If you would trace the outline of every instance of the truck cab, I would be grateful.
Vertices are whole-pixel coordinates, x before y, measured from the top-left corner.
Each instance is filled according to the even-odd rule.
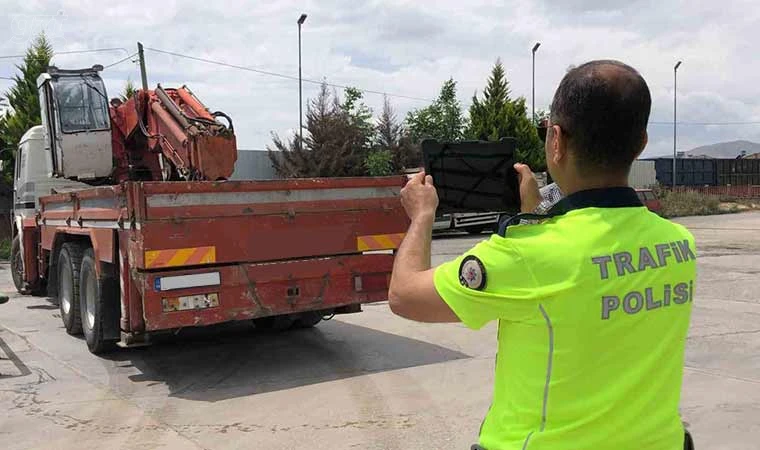
[[[92,181],[109,176],[113,168],[110,124],[104,85],[99,75],[102,66],[78,70],[62,70],[52,66],[38,78],[42,125],[32,127],[22,137],[18,144],[14,171],[12,220],[13,234],[11,253],[11,265],[14,283],[19,292],[28,293],[35,291],[35,287],[24,281],[27,260],[24,230],[32,230],[40,206],[39,197],[56,193],[88,188],[92,186],[80,180]]]

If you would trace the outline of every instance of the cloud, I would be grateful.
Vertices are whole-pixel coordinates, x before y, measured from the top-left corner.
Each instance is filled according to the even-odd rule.
[[[749,0],[726,2],[568,0],[561,2],[525,0],[502,1],[492,0],[418,2],[395,0],[358,2],[354,0],[256,1],[233,0],[220,3],[195,0],[139,0],[131,3],[89,0],[2,0],[2,9],[30,19],[12,29],[23,30],[23,37],[0,40],[0,55],[22,54],[32,34],[44,27],[57,51],[113,47],[123,47],[134,53],[137,39],[149,47],[290,75],[298,76],[297,19],[302,12],[309,14],[302,28],[304,77],[427,99],[435,98],[442,82],[452,76],[458,83],[460,100],[468,106],[473,93],[482,89],[494,61],[501,56],[514,96],[525,96],[530,106],[531,82],[531,48],[536,41],[543,43],[536,55],[536,107],[545,109],[568,65],[601,58],[621,59],[637,68],[649,83],[653,98],[652,121],[672,122],[673,66],[678,59],[684,61],[678,73],[679,122],[732,122],[760,120],[760,85],[755,80],[760,64],[753,56],[760,37],[760,10]],[[167,86],[186,84],[213,110],[223,110],[232,116],[241,148],[262,148],[270,142],[270,130],[285,135],[298,126],[298,82],[166,55],[146,50],[149,81]],[[678,128],[679,149],[726,140],[743,139],[760,140],[760,125],[684,125]],[[54,60],[60,67],[80,67],[115,62],[129,54],[118,50],[110,53],[59,56]],[[127,77],[139,82],[139,73],[135,65],[127,61],[104,72],[110,96],[118,95]],[[648,154],[672,152],[672,124],[651,124]],[[426,106],[424,101],[390,98],[400,118],[411,108]],[[0,77],[14,74],[13,60],[0,60]],[[377,111],[382,107],[382,95],[367,94],[366,102]],[[304,99],[315,96],[318,85],[304,84]],[[46,16],[58,19],[50,25],[33,18]],[[10,84],[0,79],[0,91]]]

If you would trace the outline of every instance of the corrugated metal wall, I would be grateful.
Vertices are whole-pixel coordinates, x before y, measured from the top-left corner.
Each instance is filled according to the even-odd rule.
[[[231,180],[256,180],[279,179],[270,161],[267,151],[257,150],[238,150],[238,156],[233,174]]]
[[[633,164],[629,176],[629,186],[636,188],[649,188],[655,186],[657,183],[655,165],[655,161],[636,160]]]

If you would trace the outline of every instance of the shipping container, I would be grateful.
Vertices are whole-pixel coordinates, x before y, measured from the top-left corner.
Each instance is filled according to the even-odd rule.
[[[717,176],[717,185],[760,185],[760,160],[756,159],[720,159],[715,161]]]
[[[676,184],[680,186],[709,186],[717,184],[715,164],[716,160],[712,159],[685,158],[676,160]],[[659,158],[654,160],[655,164],[656,176],[657,181],[660,185],[667,186],[672,186],[673,158]]]

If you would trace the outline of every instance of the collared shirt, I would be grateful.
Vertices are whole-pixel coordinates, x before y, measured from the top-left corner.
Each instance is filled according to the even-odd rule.
[[[510,226],[504,236],[494,235],[457,259],[437,267],[434,280],[437,291],[467,327],[477,329],[494,320],[498,320],[498,346],[493,403],[482,425],[479,444],[489,450],[592,450],[607,449],[682,450],[684,433],[678,410],[683,372],[684,347],[695,287],[696,253],[693,236],[683,227],[647,211],[630,187],[584,191],[567,196],[548,211],[552,217],[538,224]]]

